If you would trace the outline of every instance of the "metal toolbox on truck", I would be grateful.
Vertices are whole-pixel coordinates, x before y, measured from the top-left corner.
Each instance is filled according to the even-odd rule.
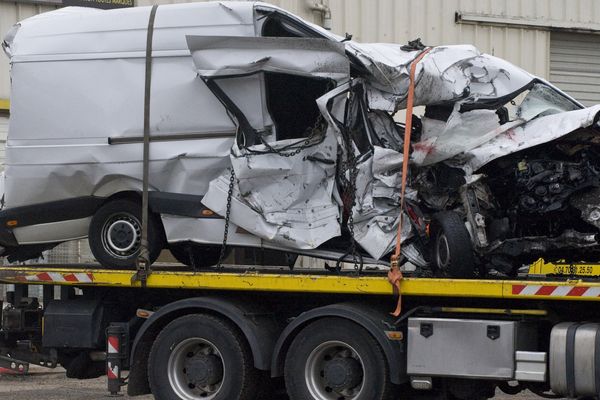
[[[513,379],[515,372],[515,351],[520,350],[536,351],[537,336],[533,327],[525,323],[512,321],[492,320],[476,320],[433,318],[410,318],[408,324],[408,362],[407,371],[409,375],[502,379]]]

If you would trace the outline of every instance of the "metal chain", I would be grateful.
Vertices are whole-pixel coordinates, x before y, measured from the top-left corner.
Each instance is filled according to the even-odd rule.
[[[228,192],[226,208],[225,220],[225,224],[222,245],[218,263],[216,268],[221,268],[225,257],[226,251],[229,228],[230,217],[233,192],[235,180],[235,172],[232,165],[231,170]]]
[[[225,224],[222,244],[217,268],[221,268],[225,257],[228,237],[231,208],[232,199],[235,180],[235,172],[232,165],[231,170],[228,192],[225,219]],[[315,123],[310,129],[310,135],[303,141],[302,145],[293,151],[288,153],[285,153],[273,148],[268,142],[262,142],[270,151],[283,157],[293,157],[311,145],[311,140],[316,134],[318,132],[322,132],[321,124],[323,126],[324,120],[320,114]]]
[[[354,237],[354,230],[353,209],[356,204],[356,181],[358,173],[357,160],[352,143],[351,131],[347,130],[344,138],[346,150],[346,161],[342,163],[343,166],[341,175],[347,184],[347,192],[349,192],[351,197],[350,208],[346,224],[350,235],[350,249],[340,257],[337,261],[335,269],[339,272],[341,269],[341,263],[347,255],[351,255],[355,271],[361,274],[363,267],[363,260],[362,256],[357,250],[356,241]],[[345,180],[345,172],[349,171],[349,178]]]
[[[282,157],[292,157],[297,155],[301,152],[307,148],[311,146],[311,142],[314,137],[318,134],[323,133],[323,126],[325,121],[322,115],[319,115],[316,120],[312,127],[307,128],[304,132],[308,134],[306,138],[299,147],[288,153],[282,151],[274,148],[267,142],[262,141],[264,145],[268,148],[270,152],[274,153]]]
[[[353,213],[353,209],[356,203],[356,180],[358,171],[357,170],[357,165],[356,156],[352,153],[349,161],[350,165],[349,169],[350,181],[349,189],[351,194],[351,201],[350,210],[348,218],[347,223],[351,238],[350,249],[354,265],[354,269],[359,272],[359,266],[357,261],[357,257],[356,242],[354,236],[354,228]],[[362,270],[362,261],[361,259],[360,269]]]

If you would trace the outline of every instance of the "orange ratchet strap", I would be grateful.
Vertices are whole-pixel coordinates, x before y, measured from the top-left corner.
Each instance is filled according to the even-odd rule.
[[[414,96],[414,88],[415,84],[414,80],[417,65],[421,60],[432,48],[427,48],[418,55],[413,61],[410,67],[409,83],[406,112],[402,170],[401,195],[400,213],[398,229],[397,233],[395,251],[390,260],[390,269],[388,273],[388,280],[393,285],[395,290],[398,294],[398,300],[396,308],[392,314],[397,317],[400,316],[402,308],[402,299],[400,289],[400,283],[403,278],[398,262],[401,252],[401,232],[403,224],[403,213],[405,202],[405,195],[410,149]]]

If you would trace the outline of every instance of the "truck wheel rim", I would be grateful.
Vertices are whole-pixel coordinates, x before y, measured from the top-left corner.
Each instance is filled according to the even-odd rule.
[[[112,256],[121,259],[128,258],[135,254],[139,249],[141,241],[141,226],[136,217],[126,213],[120,213],[109,217],[103,226],[101,237],[104,250]]]
[[[181,342],[173,349],[169,358],[167,369],[169,381],[171,386],[179,398],[186,400],[209,400],[215,398],[218,394],[222,387],[225,376],[225,367],[221,353],[215,345],[206,339],[200,338],[190,338]]]
[[[357,399],[360,395],[364,386],[365,374],[364,363],[356,350],[346,343],[339,341],[327,341],[316,347],[309,355],[305,365],[305,383],[312,397],[319,400],[348,400]]]

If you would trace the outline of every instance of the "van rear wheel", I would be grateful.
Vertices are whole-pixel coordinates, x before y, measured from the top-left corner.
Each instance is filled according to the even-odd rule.
[[[128,199],[117,199],[104,204],[94,215],[90,225],[88,239],[91,250],[97,261],[107,268],[134,268],[141,249],[141,238],[142,228],[141,207],[139,203]],[[148,242],[149,258],[151,263],[157,259],[164,245],[164,237],[159,217],[150,212],[148,220]]]
[[[169,249],[171,253],[177,261],[196,270],[206,269],[215,266],[219,261],[221,249],[218,247],[201,245],[191,242],[178,242],[169,244]]]

